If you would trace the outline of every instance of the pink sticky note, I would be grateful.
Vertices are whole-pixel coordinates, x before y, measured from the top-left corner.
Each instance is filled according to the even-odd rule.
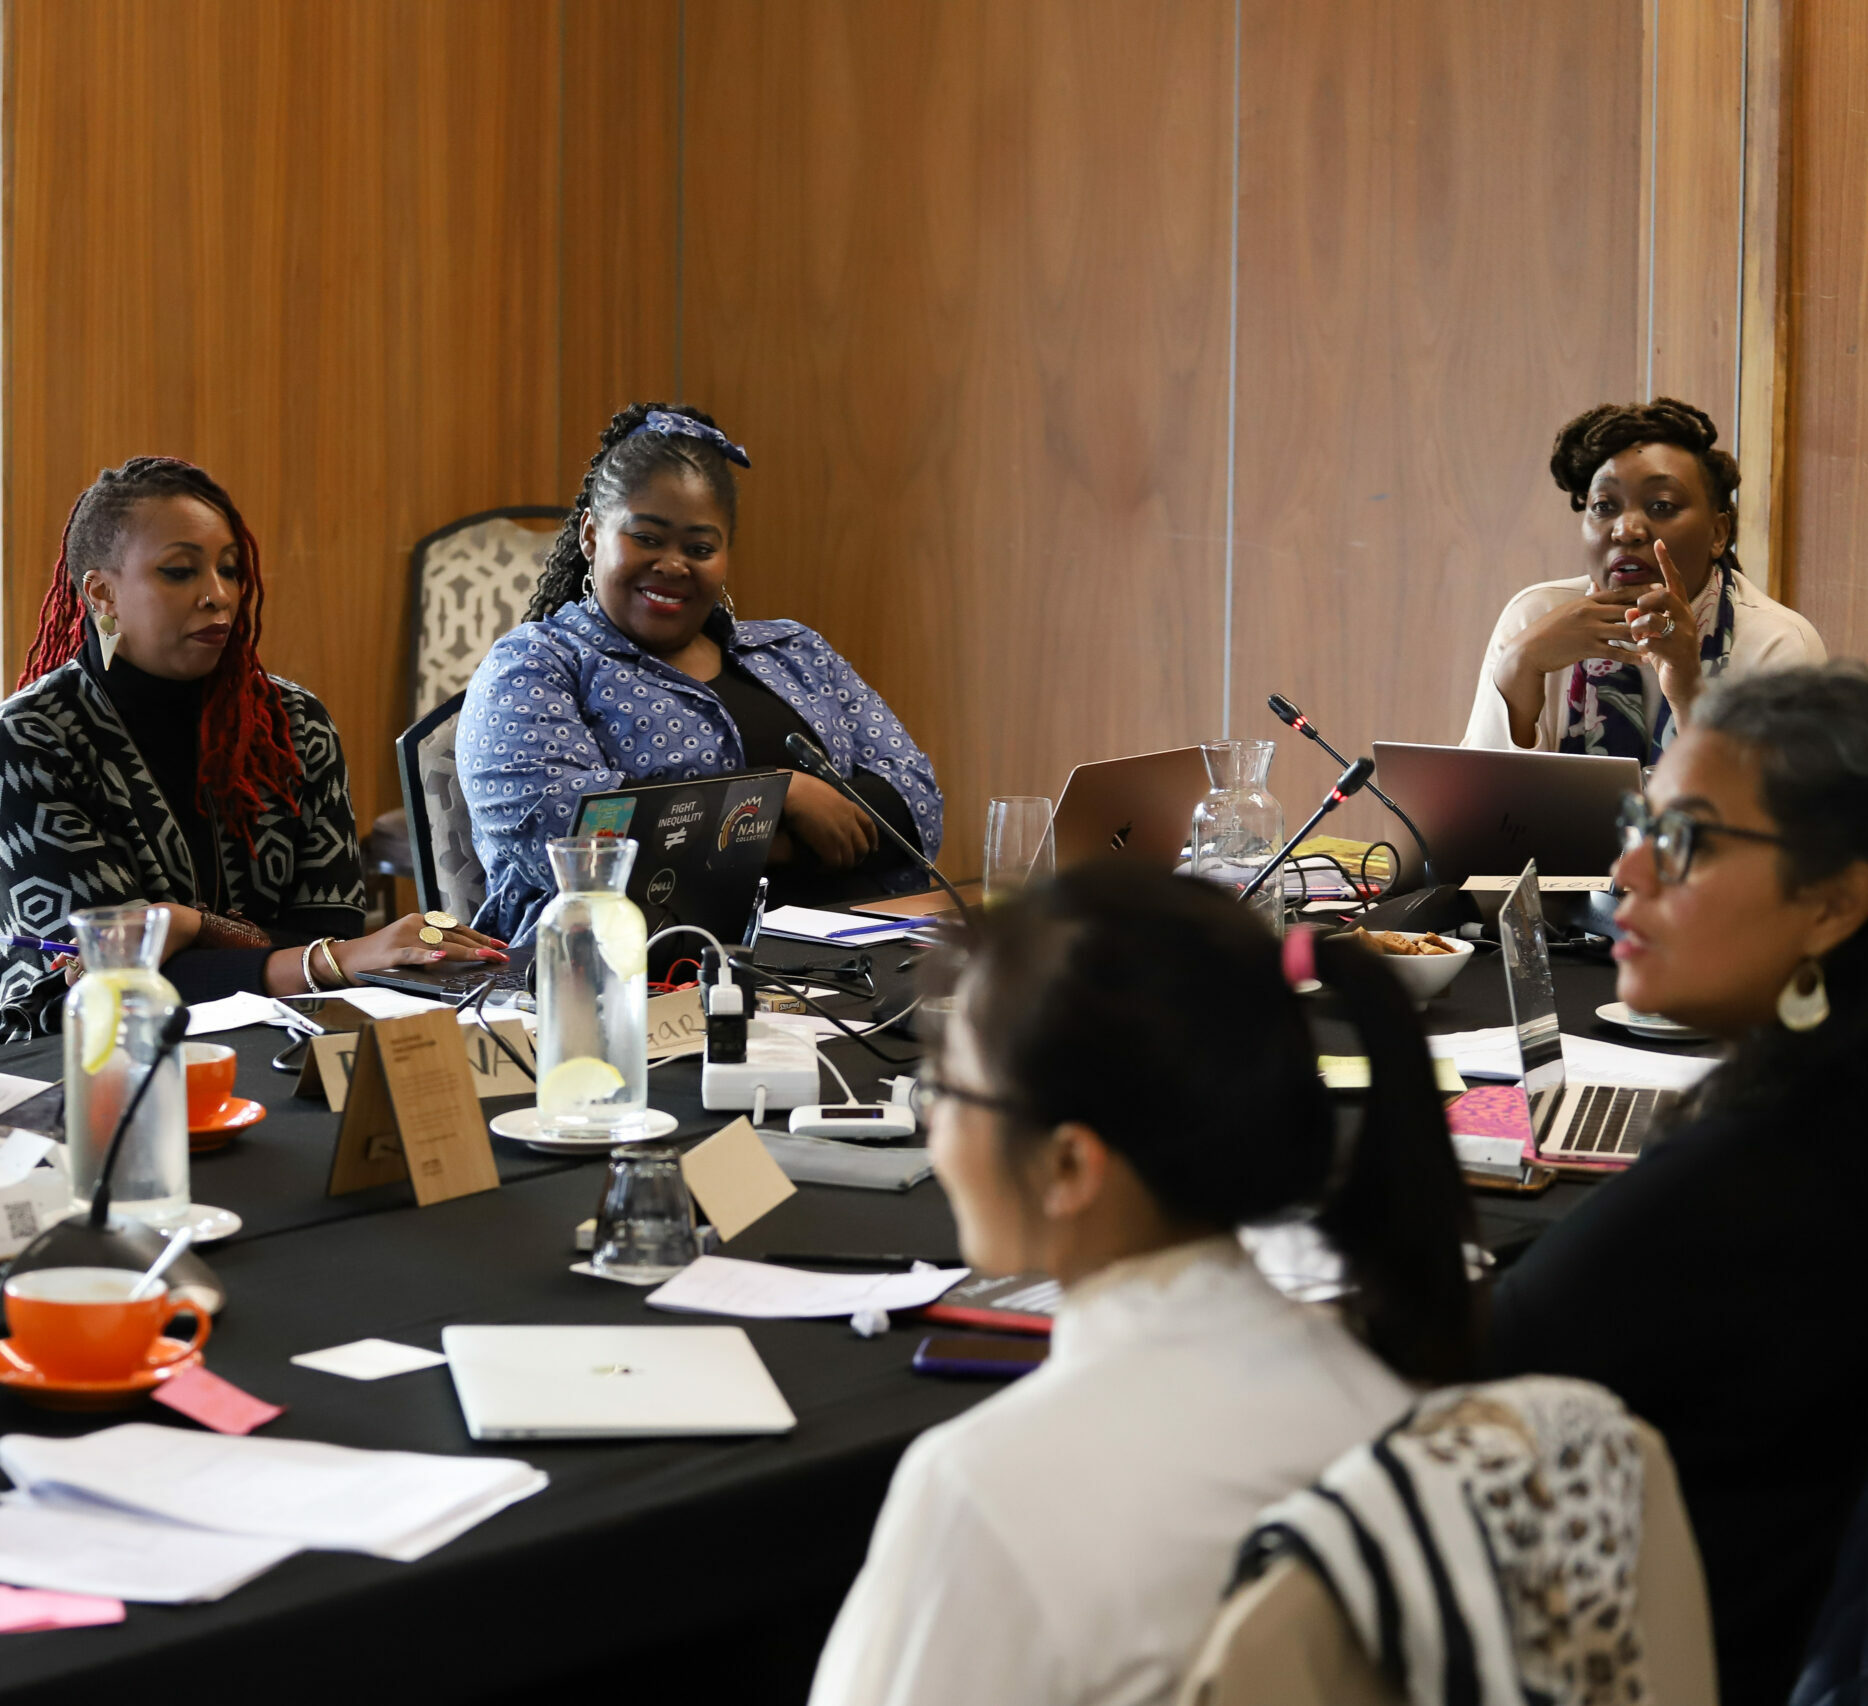
[[[29,1632],[66,1628],[88,1627],[121,1622],[125,1619],[125,1606],[122,1600],[94,1596],[0,1586],[0,1632]]]
[[[199,1366],[178,1374],[154,1389],[152,1395],[157,1401],[217,1432],[240,1435],[246,1434],[283,1414],[283,1407],[261,1401],[205,1368]]]
[[[1450,1104],[1447,1110],[1448,1129],[1455,1134],[1512,1139],[1521,1142],[1528,1158],[1535,1159],[1529,1113],[1525,1093],[1519,1084],[1479,1086],[1468,1090]]]

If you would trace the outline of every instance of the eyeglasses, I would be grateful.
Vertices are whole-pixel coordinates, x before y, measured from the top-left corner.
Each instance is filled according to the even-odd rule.
[[[918,1075],[910,1095],[910,1105],[918,1121],[925,1125],[935,1104],[945,1098],[1008,1115],[1017,1115],[1021,1110],[1011,1100],[947,1084],[930,1070]]]
[[[1779,846],[1791,845],[1784,836],[1698,819],[1679,809],[1654,813],[1643,795],[1624,794],[1617,821],[1624,857],[1646,842],[1652,846],[1657,878],[1662,884],[1676,885],[1685,881],[1702,836],[1718,835]]]

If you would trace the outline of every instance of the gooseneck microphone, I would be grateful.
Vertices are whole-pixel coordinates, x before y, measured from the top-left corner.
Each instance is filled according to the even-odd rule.
[[[132,1093],[114,1129],[92,1195],[88,1223],[94,1230],[106,1226],[109,1212],[111,1179],[125,1135],[158,1071],[186,1035],[190,1014],[185,1006],[178,1006],[168,1017],[158,1034],[155,1051],[148,1068]]]
[[[1283,723],[1319,745],[1341,765],[1349,762],[1315,730],[1308,719],[1295,704],[1280,694],[1272,693],[1268,699],[1268,706]],[[1433,861],[1426,843],[1418,828],[1403,810],[1371,780],[1367,785],[1368,791],[1402,822],[1414,839],[1423,859],[1424,886],[1431,888],[1439,884]]]
[[[974,921],[972,910],[949,881],[916,845],[903,836],[840,775],[826,753],[802,734],[794,732],[785,737],[785,748],[800,770],[828,784],[856,805],[913,859],[917,865],[927,872],[954,902],[964,926],[971,927]]]
[[[1365,755],[1349,764],[1318,808],[1305,823],[1241,891],[1238,899],[1248,902],[1275,872],[1279,871],[1294,849],[1307,838],[1324,816],[1366,785],[1374,770],[1374,761]]]

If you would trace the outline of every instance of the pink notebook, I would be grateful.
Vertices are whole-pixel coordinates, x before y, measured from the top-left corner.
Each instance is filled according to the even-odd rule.
[[[1536,1160],[1527,1101],[1523,1087],[1517,1084],[1494,1084],[1470,1088],[1447,1107],[1447,1127],[1452,1134],[1514,1139],[1520,1142],[1527,1160]]]

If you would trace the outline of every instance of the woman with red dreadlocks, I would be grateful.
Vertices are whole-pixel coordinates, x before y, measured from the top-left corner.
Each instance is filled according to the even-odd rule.
[[[500,942],[458,926],[425,943],[419,914],[364,937],[363,885],[346,769],[336,730],[321,703],[301,686],[266,675],[258,659],[263,594],[257,545],[227,493],[199,468],[171,458],[139,457],[102,474],[74,505],[19,690],[0,706],[0,902],[8,931],[46,937],[74,910],[141,899],[170,909],[165,971],[187,1002],[244,990],[284,994],[342,986],[360,971],[453,958],[505,959]],[[37,953],[13,948],[0,959],[0,1034],[11,1040],[56,1029],[65,979]]]

